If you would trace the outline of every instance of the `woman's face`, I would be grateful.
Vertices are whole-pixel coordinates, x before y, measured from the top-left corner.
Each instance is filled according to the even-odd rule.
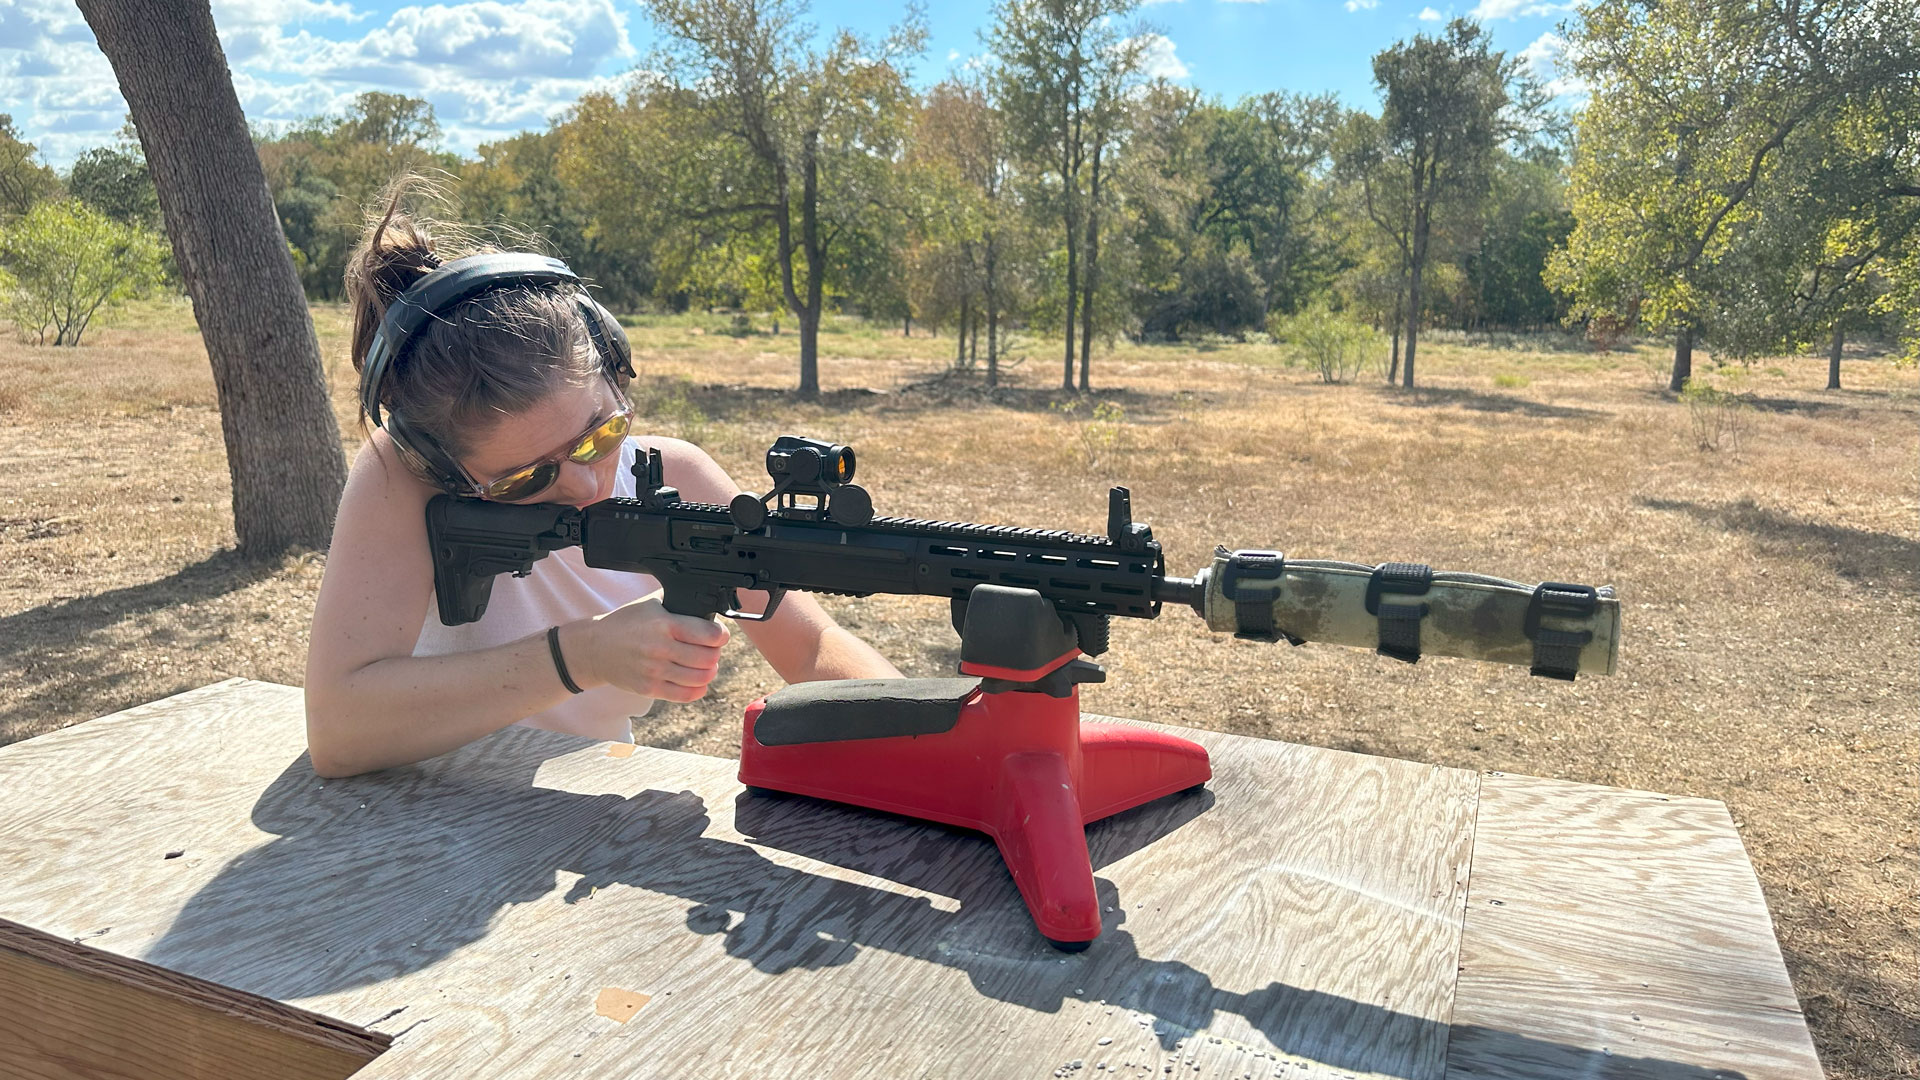
[[[611,416],[622,403],[613,385],[606,379],[596,379],[587,387],[562,387],[521,413],[507,415],[498,420],[460,461],[472,477],[484,484],[531,462],[565,454],[592,427]],[[564,503],[582,507],[612,496],[622,455],[610,454],[586,465],[560,457],[558,476],[550,487],[518,502]]]

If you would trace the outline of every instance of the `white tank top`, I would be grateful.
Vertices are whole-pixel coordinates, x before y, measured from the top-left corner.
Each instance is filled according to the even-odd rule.
[[[450,628],[439,620],[436,598],[430,593],[425,621],[413,651],[414,656],[442,655],[493,647],[578,619],[592,617],[660,591],[659,583],[651,575],[586,567],[580,546],[554,551],[533,564],[528,577],[496,576],[486,611],[478,621]],[[588,690],[518,722],[525,725],[610,741],[633,742],[630,721],[646,715],[654,699],[608,685]],[[629,436],[623,448],[614,495],[631,497],[636,494],[632,467],[638,443]]]

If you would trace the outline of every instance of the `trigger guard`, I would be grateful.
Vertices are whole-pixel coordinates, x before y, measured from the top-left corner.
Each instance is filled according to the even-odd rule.
[[[768,590],[768,602],[763,612],[755,614],[739,610],[738,590],[728,589],[729,600],[728,609],[721,613],[727,618],[745,622],[765,622],[775,614],[780,602],[787,590],[777,586]]]

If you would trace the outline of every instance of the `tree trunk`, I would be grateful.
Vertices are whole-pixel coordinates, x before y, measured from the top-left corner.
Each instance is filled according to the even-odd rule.
[[[1065,345],[1062,389],[1071,393],[1074,388],[1075,333],[1076,304],[1079,298],[1078,287],[1077,238],[1075,234],[1076,216],[1069,212],[1066,216],[1067,271],[1066,290]]]
[[[970,337],[968,366],[969,370],[975,369],[978,362],[979,326],[980,320],[977,311],[970,316]]]
[[[1691,378],[1693,341],[1693,329],[1689,326],[1684,326],[1676,333],[1673,367],[1669,387],[1670,391],[1677,393],[1684,389],[1686,382]]]
[[[1396,295],[1391,337],[1392,345],[1390,370],[1387,379],[1387,384],[1392,385],[1397,381],[1401,360],[1401,336],[1403,328],[1404,298],[1404,289]]]
[[[816,398],[820,391],[818,364],[818,333],[823,311],[823,282],[826,270],[826,257],[819,233],[818,208],[819,187],[818,180],[818,132],[807,132],[804,146],[802,207],[802,244],[807,259],[808,275],[806,286],[805,310],[801,314],[801,346],[799,395],[804,398]]]
[[[999,313],[996,276],[996,257],[990,241],[986,258],[986,291],[988,335],[988,350],[986,383],[989,388],[996,387],[998,380],[998,345],[997,334]]]
[[[999,358],[997,337],[998,321],[998,310],[990,301],[987,321],[988,327],[988,350],[986,384],[990,388],[998,385],[998,362]]]
[[[971,295],[963,297],[956,335],[956,353],[953,365],[955,370],[964,370],[967,365],[967,349],[968,329],[971,313],[970,309]]]
[[[1826,389],[1833,390],[1841,389],[1841,365],[1846,331],[1840,326],[1836,325],[1833,332],[1829,357],[1828,379]]]
[[[227,457],[238,549],[251,557],[266,557],[295,547],[326,548],[344,485],[346,465],[312,319],[205,0],[84,0],[79,7],[114,70],[149,164],[177,267],[188,292],[213,372]]]
[[[903,337],[911,337],[911,332],[912,316],[908,312],[903,318]]]
[[[1421,266],[1416,262],[1409,277],[1407,310],[1405,324],[1405,340],[1402,372],[1403,386],[1411,389],[1414,385],[1414,376],[1418,326],[1421,307]]]
[[[1098,218],[1100,186],[1100,170],[1103,147],[1097,145],[1092,158],[1089,197],[1087,208],[1087,245],[1084,275],[1085,279],[1080,350],[1079,388],[1082,393],[1090,391],[1090,352],[1094,334],[1095,306],[1098,272]]]
[[[1415,202],[1408,273],[1405,320],[1406,334],[1402,372],[1403,386],[1409,388],[1414,387],[1418,329],[1422,307],[1421,293],[1424,262],[1427,255],[1430,219],[1422,202],[1422,188],[1416,183],[1414,194]]]

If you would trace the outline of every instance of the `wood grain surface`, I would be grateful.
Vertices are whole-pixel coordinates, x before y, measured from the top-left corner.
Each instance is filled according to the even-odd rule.
[[[270,1076],[287,1080],[343,1080],[387,1048],[390,1038],[289,1006],[63,939],[0,918],[0,1076],[30,1080],[64,1080],[71,1077],[136,1080],[203,1080],[207,1078]]]
[[[1461,1080],[1554,1076],[1664,1080],[1802,1080],[1823,1075],[1777,946],[1762,893],[1726,807],[1713,801],[1491,773],[1483,778],[1448,1073]]]
[[[1087,953],[1062,955],[1040,941],[992,844],[976,834],[802,798],[750,799],[735,781],[736,762],[643,747],[616,758],[604,743],[515,728],[433,761],[348,780],[319,780],[307,766],[299,689],[237,679],[0,749],[0,917],[395,1035],[394,1046],[357,1076],[985,1077],[1438,1077],[1460,1075],[1607,1075],[1582,1026],[1612,974],[1602,967],[1558,988],[1571,1021],[1536,1000],[1496,999],[1486,986],[1545,986],[1565,959],[1517,947],[1481,919],[1483,883],[1467,881],[1483,780],[1471,772],[1200,731],[1180,731],[1210,748],[1216,777],[1204,792],[1168,798],[1090,826],[1087,836],[1107,929]],[[1737,903],[1681,930],[1718,941],[1726,1011],[1694,1017],[1701,1036],[1732,1039],[1745,990],[1785,979],[1764,910]],[[1597,864],[1574,834],[1495,864],[1550,893],[1605,876],[1655,826],[1637,826]],[[1714,892],[1732,874],[1753,881],[1742,852],[1705,829],[1705,842],[1673,848],[1673,872]],[[1512,956],[1512,970],[1483,980],[1463,1039],[1456,985],[1463,925]],[[1592,925],[1594,956],[1638,942],[1640,931]],[[623,1022],[595,1008],[609,988],[647,1000]],[[1636,1061],[1697,1063],[1646,1044]],[[1781,1039],[1806,1041],[1797,1014],[1783,1014]],[[1539,795],[1592,790],[1540,781]],[[1505,1055],[1509,1071],[1471,1073]],[[1628,827],[1602,815],[1592,829]]]

